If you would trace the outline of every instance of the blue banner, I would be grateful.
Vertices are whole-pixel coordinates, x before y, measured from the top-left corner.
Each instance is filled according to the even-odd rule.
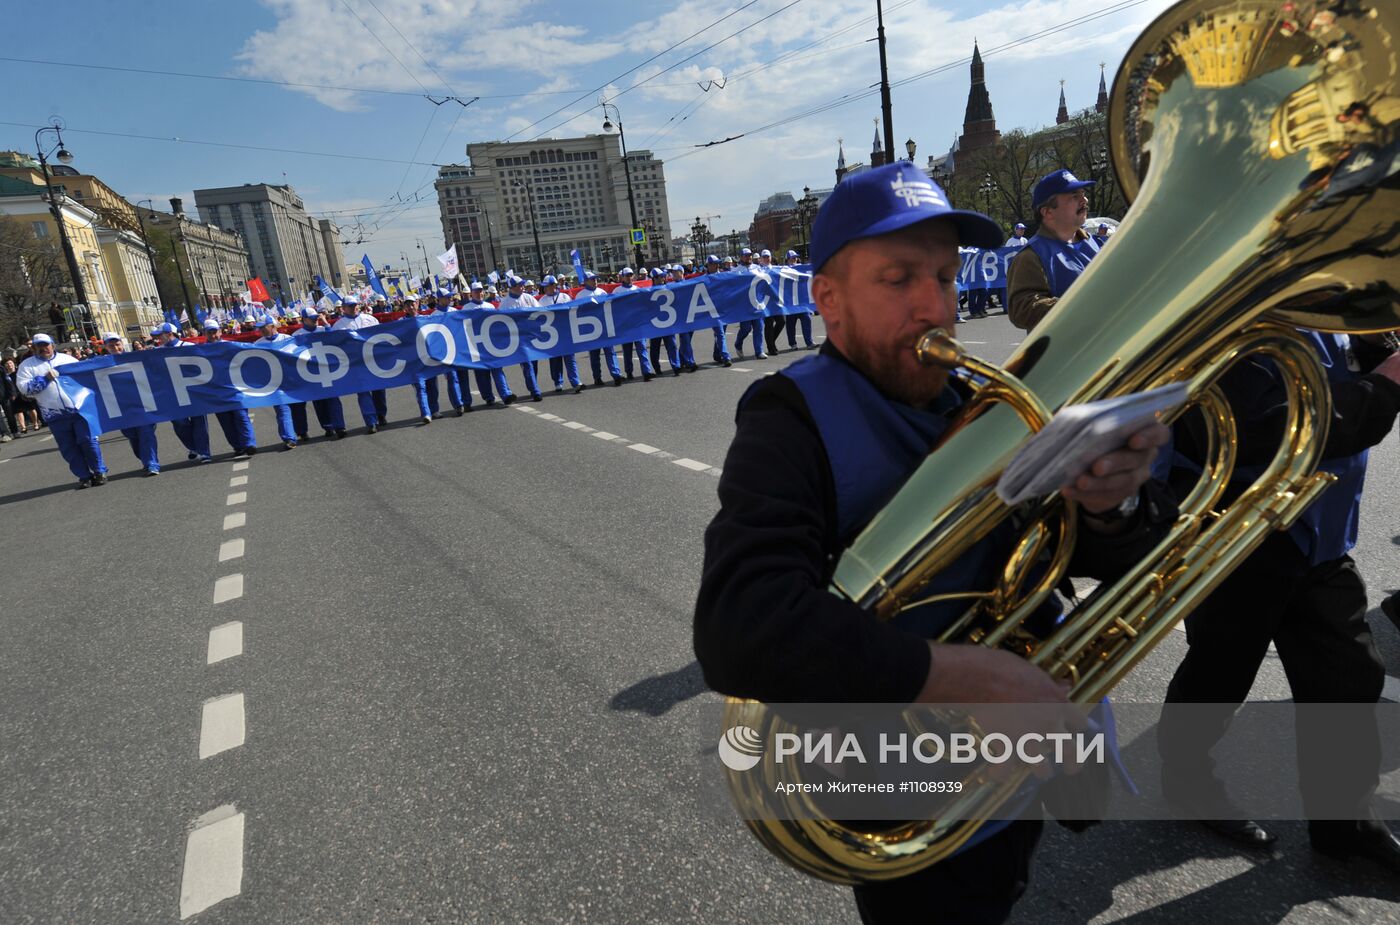
[[[388,295],[367,254],[362,257],[361,262],[366,271],[367,279],[368,283],[374,292],[388,300]]]
[[[990,249],[967,249],[961,251],[962,265],[957,282],[959,291],[974,289],[999,289],[1006,288],[1010,262],[1024,248],[1021,246]]]
[[[154,349],[97,358],[60,367],[60,385],[96,433],[222,411],[306,401],[411,384],[421,377],[439,375],[449,367],[480,369],[495,368],[768,316],[811,312],[810,270],[806,267],[773,267],[769,273],[729,272],[598,299],[584,299],[549,307],[500,310],[493,307],[453,310],[439,315],[417,316],[353,331],[326,331],[297,335],[274,345],[229,342]]]

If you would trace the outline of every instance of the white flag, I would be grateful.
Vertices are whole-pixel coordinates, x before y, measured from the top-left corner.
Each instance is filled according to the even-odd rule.
[[[421,280],[417,277],[412,277],[408,283],[408,287],[411,294],[417,294],[421,286]]]
[[[455,277],[458,272],[458,261],[455,247],[454,243],[444,254],[436,256],[443,267],[445,275]]]

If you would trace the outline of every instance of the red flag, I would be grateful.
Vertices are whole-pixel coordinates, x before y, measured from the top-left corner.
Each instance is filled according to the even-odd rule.
[[[258,278],[252,278],[247,281],[249,291],[252,297],[255,301],[264,302],[272,300],[263,282]]]

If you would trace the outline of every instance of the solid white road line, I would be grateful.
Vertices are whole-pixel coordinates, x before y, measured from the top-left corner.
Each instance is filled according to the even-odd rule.
[[[236,476],[231,478],[229,484],[229,488],[234,488],[248,485],[249,477],[245,475],[243,476]]]
[[[659,452],[659,448],[654,447],[643,443],[634,443],[629,446],[629,449],[648,455],[649,455]]]
[[[232,471],[243,471],[249,469],[249,461],[245,460],[243,461],[235,462],[232,466]]]
[[[243,651],[243,624],[239,621],[234,621],[211,628],[209,635],[206,664],[212,664],[241,655]]]
[[[224,516],[223,528],[225,531],[236,528],[243,527],[246,523],[246,512],[240,512]]]
[[[701,462],[688,458],[678,458],[671,461],[675,464],[693,471],[705,471],[712,468],[709,464]]]
[[[226,503],[226,506],[231,506],[243,503],[247,500],[247,492],[233,492],[228,495]]]
[[[188,835],[181,886],[180,915],[183,920],[225,899],[240,894],[243,869],[244,815],[228,804],[212,811],[199,818]]]
[[[216,698],[205,702],[203,706],[199,750],[199,756],[201,760],[231,749],[244,745],[246,731],[244,708],[244,695],[240,692]]]
[[[238,538],[226,541],[221,544],[218,556],[218,561],[223,562],[243,557],[245,550],[245,542],[243,538]]]
[[[242,572],[217,579],[214,590],[213,601],[215,605],[243,597],[244,581]]]

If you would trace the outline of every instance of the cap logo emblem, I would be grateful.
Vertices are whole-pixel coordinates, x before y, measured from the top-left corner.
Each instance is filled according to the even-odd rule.
[[[936,191],[932,184],[928,181],[910,180],[902,176],[892,181],[890,185],[895,194],[904,200],[906,206],[911,208],[923,204],[929,204],[942,206],[946,204]]]

